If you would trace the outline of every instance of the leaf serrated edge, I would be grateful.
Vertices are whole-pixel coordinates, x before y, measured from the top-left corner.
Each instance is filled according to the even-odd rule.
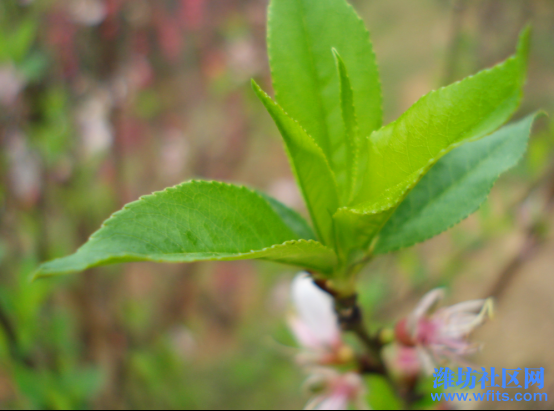
[[[334,264],[327,270],[321,270],[321,265],[312,265],[287,263],[289,264],[317,270],[324,274],[330,274],[336,262],[336,254],[332,249],[317,241],[313,240],[297,239],[299,240],[290,240],[257,250],[252,250],[242,253],[227,253],[233,255],[194,260],[188,262],[201,261],[230,261],[244,259],[241,257],[247,257],[251,255],[260,254],[272,250],[277,250],[281,248],[285,248],[290,245],[297,245],[309,244],[315,246],[321,250],[329,253],[329,257],[334,257]],[[165,254],[166,258],[162,258],[148,257],[140,254],[130,253],[116,253],[108,255],[103,259],[89,265],[85,265],[81,270],[89,269],[100,266],[107,265],[106,263],[112,261],[115,263],[120,260],[131,260],[135,262],[152,262],[172,264],[181,264],[188,261],[172,261],[165,259],[170,256],[179,256],[186,255],[186,253],[171,253]],[[46,274],[42,273],[40,268],[32,274],[31,279],[33,281],[38,279],[51,277],[68,274],[77,270],[64,270]],[[270,261],[275,261],[267,257],[253,257],[253,259],[258,259]],[[209,251],[200,254],[209,255]],[[216,255],[222,253],[212,253]]]
[[[379,66],[377,61],[377,57],[373,47],[373,43],[371,40],[372,36],[366,25],[364,21],[353,6],[353,5],[346,1],[345,2],[348,8],[350,8],[358,21],[358,23],[363,29],[366,35],[366,39],[368,44],[371,51],[371,59],[375,68],[378,86],[379,108],[379,125],[378,129],[382,126],[384,109],[383,108],[383,102],[382,83],[381,79]]]
[[[339,97],[341,112],[345,130],[345,137],[347,145],[352,154],[352,166],[348,173],[348,183],[346,199],[347,205],[352,199],[358,176],[358,164],[360,153],[360,133],[358,119],[354,99],[354,94],[350,77],[345,64],[339,52],[333,46],[332,51],[334,56],[339,79]],[[346,109],[347,105],[349,110],[351,110],[353,122],[351,131],[347,120]],[[345,89],[349,92],[352,98],[351,105],[345,101]]]
[[[500,63],[457,81],[441,88],[433,90],[421,97],[406,111],[395,120],[375,131],[368,138],[371,142],[371,136],[386,128],[393,126],[407,116],[409,111],[413,108],[424,103],[430,97],[447,89],[457,88],[462,83],[466,84],[477,77],[498,69],[502,68],[520,59],[524,66],[526,66],[526,55],[529,47],[530,26],[527,26],[522,32],[519,37],[516,53],[512,55]],[[342,207],[352,213],[361,215],[376,214],[389,210],[400,203],[411,189],[413,189],[423,175],[441,158],[449,152],[462,145],[478,139],[470,139],[461,141],[441,150],[434,158],[430,159],[426,165],[415,172],[405,180],[397,185],[386,190],[383,194],[384,196],[388,192],[393,192],[399,186],[409,182],[409,184],[405,190],[400,191],[400,200],[397,202],[391,202],[378,208],[364,208],[363,203],[355,208],[351,207]],[[524,69],[520,78],[517,106],[519,106],[523,96],[523,91],[521,86],[525,83],[526,78]],[[489,133],[478,138],[485,138],[496,132],[497,128]]]
[[[292,117],[274,100],[252,79],[251,82],[254,89],[257,94],[261,94],[266,97],[269,102],[273,105],[302,131],[308,139],[313,144],[316,151],[320,156],[328,169],[333,183],[334,192],[338,202],[339,200],[339,192],[336,177],[324,152],[314,139],[302,126],[297,120]],[[315,216],[311,202],[307,195],[307,191],[303,182],[298,173],[296,164],[287,144],[284,136],[282,135],[283,145],[296,180],[300,188],[314,226],[319,239],[323,239],[324,237]],[[265,105],[264,99],[261,99],[263,104]]]
[[[313,57],[314,53],[312,51],[311,39],[309,39],[308,32],[305,21],[305,7],[302,0],[292,0],[299,2],[299,8],[301,8],[303,13],[301,17],[302,23],[302,30],[304,34],[304,41],[309,51],[308,56],[310,63],[311,72],[316,83],[318,92],[314,99],[317,101],[318,111],[322,117],[320,121],[324,122],[324,136],[325,148],[320,148],[324,154],[325,158],[330,158],[331,139],[329,134],[329,130],[327,124],[327,117],[328,117],[321,92],[321,80]],[[273,8],[276,0],[272,0],[269,5],[268,9],[267,28],[267,44],[269,65],[275,97],[275,102],[279,101],[278,94],[279,86],[277,85],[278,81],[273,68],[273,62],[272,53],[273,47],[271,46],[273,13]],[[292,116],[287,116],[295,121]],[[281,109],[286,113],[283,108]]]
[[[486,201],[490,195],[492,189],[502,174],[516,167],[522,160],[526,151],[527,151],[529,144],[529,138],[527,138],[525,148],[517,160],[498,174],[492,181],[482,202],[462,217],[444,229],[436,233],[427,236],[423,236],[421,240],[407,242],[391,248],[387,248],[385,251],[379,252],[379,248],[376,246],[376,254],[385,254],[398,251],[415,245],[429,240],[449,230],[466,219],[481,208],[481,207]],[[547,114],[543,112],[539,112],[532,115],[533,119],[529,128],[529,132],[530,134],[535,120],[539,117]]]
[[[94,238],[97,233],[112,220],[124,211],[131,210],[140,203],[144,201],[148,201],[164,193],[168,193],[179,190],[182,187],[190,185],[203,185],[222,186],[228,189],[232,189],[236,188],[250,193],[263,200],[264,203],[267,203],[271,210],[273,210],[267,199],[264,198],[260,193],[253,189],[242,184],[229,183],[215,180],[211,180],[191,179],[173,186],[167,187],[162,190],[155,191],[149,194],[140,196],[137,200],[127,203],[119,210],[113,213],[101,224],[100,228],[93,233],[89,238],[89,240]]]
[[[501,69],[515,61],[521,58],[525,62],[528,46],[530,32],[530,28],[528,25],[520,35],[516,50],[516,53],[499,63],[491,67],[481,70],[476,73],[454,82],[450,84],[431,91],[418,99],[410,108],[400,115],[397,119],[375,131],[367,138],[370,139],[372,135],[386,128],[391,127],[403,120],[413,108],[423,104],[427,99],[436,94],[441,93],[447,89],[451,90],[459,87],[461,83],[471,83],[476,77],[484,75],[491,72],[491,71]],[[525,70],[523,70],[520,83],[518,105],[521,100],[523,93],[521,85],[525,84]]]
[[[377,96],[379,100],[378,108],[379,112],[378,120],[378,126],[374,131],[382,128],[383,116],[383,101],[382,84],[379,67],[371,39],[371,35],[364,21],[353,6],[348,1],[343,0],[344,4],[354,17],[364,33],[364,39],[369,47],[370,53],[370,58],[374,67],[377,80]],[[279,91],[278,82],[273,67],[272,49],[273,50],[271,39],[273,31],[272,28],[272,23],[274,11],[273,9],[275,0],[271,0],[267,10],[267,30],[266,41],[268,53],[268,60],[275,100],[279,102]],[[325,106],[321,101],[321,94],[318,99],[322,108],[323,113],[325,113]],[[326,137],[329,141],[329,131],[326,125]],[[314,68],[317,80],[319,84],[319,76],[316,69]],[[306,32],[305,24],[302,29]],[[312,67],[315,67],[314,63],[312,61]],[[324,123],[328,120],[323,119]],[[356,100],[354,96],[354,105]],[[303,5],[299,6],[304,9]],[[295,119],[289,116],[293,120]]]

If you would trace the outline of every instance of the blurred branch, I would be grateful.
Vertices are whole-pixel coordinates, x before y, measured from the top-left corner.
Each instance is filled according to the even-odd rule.
[[[519,272],[521,272],[520,268],[535,255],[545,242],[545,217],[549,215],[554,209],[554,171],[552,171],[540,180],[548,182],[547,195],[545,205],[540,217],[537,221],[532,222],[525,230],[525,238],[519,250],[513,258],[507,263],[505,267],[499,274],[495,282],[490,288],[486,294],[487,297],[491,297],[500,298]]]
[[[15,327],[7,314],[1,304],[0,306],[0,327],[4,332],[7,341],[10,354],[12,358],[16,361],[20,362],[29,367],[32,368],[34,367],[34,361],[30,358],[26,356],[21,355],[19,347],[19,343]]]
[[[414,403],[419,397],[416,391],[418,378],[415,378],[409,381],[396,381],[390,373],[383,359],[382,352],[383,344],[380,337],[380,331],[373,335],[370,334],[363,320],[363,314],[361,308],[358,303],[358,298],[356,294],[344,298],[337,295],[333,290],[329,288],[326,281],[315,281],[320,288],[333,296],[335,304],[335,311],[337,315],[341,329],[345,332],[351,332],[356,336],[367,350],[367,354],[358,359],[361,374],[377,374],[384,377],[395,391],[397,395],[403,402],[406,409],[410,409]]]
[[[17,338],[14,327],[9,318],[7,314],[4,310],[0,304],[0,325],[4,332],[9,346],[10,351],[12,355],[17,352]]]
[[[456,69],[458,62],[460,51],[462,34],[462,27],[467,6],[467,2],[463,0],[453,0],[451,20],[449,40],[447,46],[447,52],[444,71],[442,78],[442,85],[446,85],[451,83],[455,80],[456,74]]]

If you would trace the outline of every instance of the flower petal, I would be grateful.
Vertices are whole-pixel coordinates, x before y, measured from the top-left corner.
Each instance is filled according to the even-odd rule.
[[[409,332],[413,335],[415,334],[418,322],[427,314],[444,298],[444,289],[440,288],[437,288],[430,291],[426,294],[424,296],[408,318],[407,325]]]
[[[337,316],[334,310],[334,305],[333,298],[327,293],[318,287],[307,273],[301,273],[292,281],[292,299],[299,317],[299,321],[303,323],[303,327],[309,329],[313,337],[318,341],[320,346],[332,346],[336,344],[340,341],[340,330]],[[313,343],[310,343],[310,347],[313,347]],[[304,336],[307,333],[303,332]]]

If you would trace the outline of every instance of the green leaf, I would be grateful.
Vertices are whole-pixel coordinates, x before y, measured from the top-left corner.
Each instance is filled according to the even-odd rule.
[[[6,30],[2,40],[4,43],[0,49],[0,61],[11,60],[18,64],[23,60],[31,48],[36,38],[38,27],[36,19],[25,19],[15,28]]]
[[[310,240],[316,240],[316,237],[313,231],[304,218],[299,215],[296,211],[286,206],[272,197],[260,191],[256,191],[256,193],[265,198],[273,209],[281,218],[300,238]]]
[[[329,164],[322,150],[297,122],[288,116],[282,108],[275,103],[253,80],[252,84],[256,93],[274,120],[284,140],[287,153],[296,179],[305,200],[319,239],[325,244],[330,245],[334,243],[332,216],[339,206],[339,201],[337,185]]]
[[[340,89],[340,101],[342,117],[344,125],[344,134],[346,154],[345,172],[347,180],[345,184],[338,184],[342,188],[342,203],[345,204],[350,201],[358,176],[359,169],[358,165],[361,144],[357,118],[354,106],[352,85],[345,64],[337,50],[333,48],[333,52],[335,59],[339,77]]]
[[[422,176],[441,157],[454,148],[466,142],[476,140],[493,132],[510,118],[519,105],[522,95],[522,89],[525,79],[530,30],[526,29],[522,34],[517,53],[501,64],[446,87],[430,93],[419,100],[397,120],[375,132],[369,138],[369,162],[362,191],[357,194],[356,200],[357,208],[373,209],[393,206],[409,188],[413,187]]]
[[[268,17],[268,51],[276,100],[292,118],[298,121],[323,150],[330,163],[341,189],[347,185],[346,172],[351,165],[348,160],[344,126],[341,120],[340,91],[332,49],[337,49],[348,68],[353,94],[353,105],[358,116],[360,135],[367,136],[382,125],[382,115],[380,81],[369,34],[362,21],[351,6],[344,0],[271,0]]]
[[[276,199],[270,203],[256,192],[246,188],[217,182],[191,181],[148,196],[127,205],[105,222],[100,230],[93,234],[87,243],[71,256],[51,261],[41,266],[35,276],[41,277],[80,271],[97,266],[131,261],[186,262],[209,260],[236,260],[256,258],[297,265],[326,274],[332,272],[336,257],[332,250],[311,239],[302,239],[299,234],[301,216],[286,211],[286,220],[281,219],[285,205],[277,205]]]
[[[521,35],[517,53],[503,63],[449,86],[430,93],[422,98],[397,120],[373,133],[367,141],[369,158],[359,190],[355,195],[352,206],[340,209],[334,217],[345,248],[366,248],[408,193],[440,158],[461,144],[479,139],[491,133],[509,119],[520,103],[525,76],[530,32],[527,28]]]
[[[508,125],[484,139],[459,147],[441,159],[419,183],[401,204],[384,227],[375,248],[375,253],[384,253],[413,245],[426,240],[445,231],[475,212],[486,199],[494,183],[501,174],[516,165],[524,155],[532,125],[537,115],[533,114],[516,123]]]
[[[364,380],[366,384],[367,390],[366,399],[371,409],[380,410],[401,410],[405,408],[402,403],[390,382],[384,377],[380,375],[375,374],[364,376]]]

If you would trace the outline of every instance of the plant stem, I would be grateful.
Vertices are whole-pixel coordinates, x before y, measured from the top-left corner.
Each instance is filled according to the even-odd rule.
[[[343,297],[337,294],[333,289],[329,287],[329,282],[325,281],[316,281],[316,284],[322,289],[334,297],[335,307],[341,329],[345,332],[351,332],[361,341],[366,349],[366,355],[362,356],[358,359],[361,374],[377,374],[383,376],[394,390],[399,398],[404,402],[405,409],[411,409],[418,396],[416,392],[416,388],[418,380],[416,377],[407,384],[400,383],[393,378],[385,364],[381,353],[383,344],[378,336],[372,336],[367,329],[363,321],[363,314],[358,302],[357,294],[352,294],[347,297]]]

